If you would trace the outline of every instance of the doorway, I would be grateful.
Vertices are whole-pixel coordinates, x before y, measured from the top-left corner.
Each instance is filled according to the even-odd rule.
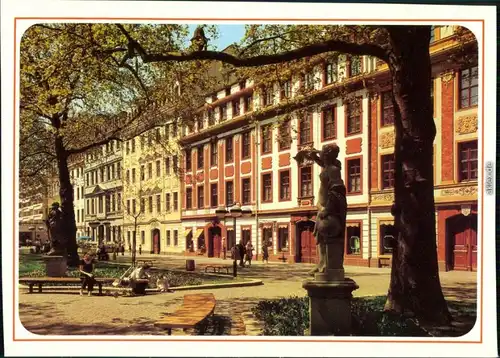
[[[297,247],[300,248],[298,253],[297,262],[308,263],[316,263],[317,261],[316,245],[315,238],[313,234],[314,228],[315,223],[310,220],[304,221],[297,222],[297,233],[298,243]]]
[[[477,214],[471,214],[465,217],[463,214],[459,214],[446,220],[447,238],[448,245],[447,256],[447,266],[449,270],[476,271],[477,269]]]
[[[152,244],[153,254],[160,254],[161,250],[160,231],[159,229],[153,229],[152,232]]]
[[[209,228],[208,233],[208,257],[220,257],[221,255],[221,231],[220,227],[217,226]]]

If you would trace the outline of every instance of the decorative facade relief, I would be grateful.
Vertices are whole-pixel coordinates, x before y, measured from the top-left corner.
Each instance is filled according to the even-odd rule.
[[[452,70],[451,72],[448,72],[441,74],[441,79],[442,83],[448,83],[453,80],[454,76],[455,78],[455,74]]]
[[[477,195],[478,190],[477,186],[466,186],[468,187],[453,188],[445,189],[441,190],[441,195],[444,196],[470,196]]]
[[[383,202],[390,202],[394,201],[394,193],[383,193],[379,194],[376,194],[372,195],[372,201]]]
[[[478,118],[477,114],[473,114],[475,115],[471,115],[460,117],[458,118],[456,128],[456,132],[460,134],[466,134],[473,133],[477,132],[478,128]]]
[[[380,136],[380,144],[381,148],[389,148],[394,147],[395,141],[395,133],[393,132],[389,132],[385,133],[382,133]]]

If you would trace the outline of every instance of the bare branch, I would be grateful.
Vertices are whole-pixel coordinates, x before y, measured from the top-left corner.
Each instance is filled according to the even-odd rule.
[[[148,54],[137,41],[133,39],[126,29],[122,25],[117,24],[128,40],[129,51],[122,60],[122,64],[130,58],[134,56],[134,49],[145,63],[175,61],[180,62],[196,60],[216,60],[230,64],[236,67],[254,67],[291,61],[324,53],[334,51],[356,55],[367,55],[376,57],[384,61],[388,61],[388,52],[381,46],[370,44],[358,44],[349,42],[334,40],[330,40],[320,43],[310,45],[297,49],[273,55],[261,55],[248,58],[240,58],[227,53],[215,51],[196,51],[188,53],[175,52],[164,54]]]

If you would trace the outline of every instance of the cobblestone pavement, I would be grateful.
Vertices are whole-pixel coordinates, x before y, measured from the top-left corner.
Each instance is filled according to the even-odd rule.
[[[155,293],[137,297],[117,297],[107,296],[83,297],[73,294],[53,293],[27,294],[20,289],[20,318],[26,329],[36,334],[51,335],[161,335],[166,333],[153,324],[166,313],[173,312],[182,302],[182,298],[186,293],[207,292],[207,290],[180,291],[172,293]],[[253,262],[252,266],[239,269],[238,276],[249,278],[261,279],[264,284],[259,286],[211,289],[217,299],[217,304],[214,317],[210,319],[205,334],[223,335],[245,335],[245,329],[242,314],[249,311],[259,300],[293,296],[305,296],[305,291],[302,287],[303,280],[307,278],[307,272],[313,265]],[[346,267],[346,276],[354,279],[360,288],[354,292],[354,296],[386,295],[391,271],[381,268]],[[441,272],[440,276],[445,296],[452,299],[474,301],[476,296],[476,273],[468,272]],[[142,255],[139,259],[154,259],[156,268],[167,268],[184,269],[186,257],[174,256]],[[195,259],[199,270],[204,264],[213,263],[231,265],[233,261],[198,257],[187,257]],[[118,262],[130,262],[130,257],[127,255],[118,257]],[[173,335],[184,334],[181,330],[174,330]],[[189,331],[185,334],[200,334],[200,331]]]

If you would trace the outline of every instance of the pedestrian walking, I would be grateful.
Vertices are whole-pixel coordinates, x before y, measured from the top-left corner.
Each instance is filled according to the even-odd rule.
[[[252,256],[253,258],[253,253],[254,249],[252,243],[251,245],[251,241],[248,241],[247,245],[246,246],[245,255],[246,253],[245,259],[245,263],[248,262],[249,266],[251,266]]]
[[[120,250],[121,248],[121,252],[122,256],[124,256],[125,250],[124,244],[123,246],[122,244]]]
[[[240,263],[238,264],[242,267],[244,267],[245,248],[245,247],[243,243],[243,240],[240,240],[237,246],[237,249],[239,256]]]
[[[268,263],[269,255],[269,246],[267,241],[264,241],[262,245],[262,262],[266,261],[266,263]]]

